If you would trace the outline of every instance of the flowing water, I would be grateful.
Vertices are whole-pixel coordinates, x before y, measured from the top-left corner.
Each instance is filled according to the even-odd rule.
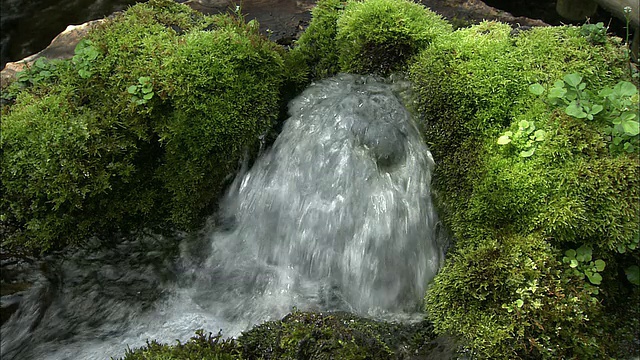
[[[295,307],[301,310],[343,310],[374,318],[407,319],[417,312],[427,284],[440,266],[443,255],[442,242],[437,234],[437,219],[430,200],[430,180],[433,160],[399,95],[407,84],[351,75],[342,75],[311,86],[289,105],[290,116],[272,147],[259,157],[250,169],[243,170],[227,193],[215,223],[197,234],[171,237],[149,236],[123,242],[106,249],[95,243],[63,259],[47,262],[33,290],[26,294],[17,313],[2,328],[2,359],[88,359],[122,355],[127,346],[142,346],[148,338],[170,343],[177,339],[186,340],[199,328],[234,336],[260,322],[281,318]],[[177,242],[181,250],[172,250]]]

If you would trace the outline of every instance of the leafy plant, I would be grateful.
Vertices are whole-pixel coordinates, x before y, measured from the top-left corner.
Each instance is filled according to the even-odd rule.
[[[90,77],[93,73],[92,68],[92,64],[97,58],[100,54],[97,49],[93,46],[93,42],[87,39],[83,39],[76,46],[74,51],[75,55],[72,59],[72,63],[76,66],[78,74],[81,78],[86,79]]]
[[[16,81],[12,82],[7,88],[2,90],[2,99],[9,101],[13,101],[19,92],[28,87],[34,85],[47,81],[51,81],[57,77],[58,64],[59,66],[61,60],[49,60],[44,57],[40,57],[30,66],[16,75]]]
[[[562,80],[556,81],[548,92],[547,98],[552,105],[564,107],[565,114],[578,119],[597,120],[603,121],[606,125],[604,131],[611,142],[609,148],[613,154],[621,151],[634,152],[639,146],[640,123],[638,121],[638,91],[635,84],[625,81],[620,81],[612,88],[605,87],[597,93],[588,90],[582,76],[576,73],[572,73],[564,76]],[[543,94],[545,90],[542,85],[536,83],[529,86],[529,91],[538,96]]]
[[[152,82],[150,77],[139,77],[138,80],[138,84],[132,85],[127,88],[127,92],[132,95],[131,101],[138,105],[146,104],[154,95]]]
[[[580,34],[588,39],[592,44],[601,45],[606,43],[607,37],[607,32],[608,28],[604,26],[603,22],[599,22],[595,24],[585,24],[581,27]]]
[[[607,88],[600,91],[599,96],[603,99],[607,111],[604,112],[604,118],[608,124],[605,132],[611,139],[610,149],[615,152],[623,150],[627,152],[632,152],[636,150],[639,144],[640,124],[638,121],[638,91],[636,85],[630,82],[622,81],[617,84],[613,89]]]
[[[512,143],[512,140],[518,140],[518,142],[523,144],[519,147],[524,147],[524,149],[520,151],[519,156],[522,157],[531,157],[534,153],[537,147],[537,144],[545,140],[546,136],[546,131],[541,129],[536,130],[535,124],[533,121],[521,120],[518,124],[518,130],[514,133],[511,131],[507,131],[501,136],[499,138],[497,142],[500,145],[506,145]]]
[[[599,259],[592,261],[592,251],[590,247],[582,246],[576,250],[572,249],[567,250],[562,260],[564,263],[568,264],[571,269],[573,269],[573,274],[582,279],[586,276],[591,284],[596,285],[600,285],[602,281],[602,277],[599,273],[605,269],[606,263],[601,259]],[[597,294],[597,288],[594,293]]]
[[[617,250],[621,254],[625,253],[627,249],[630,250],[634,250],[640,246],[640,233],[636,233],[631,242],[631,243],[624,245],[622,244],[618,245]]]
[[[636,285],[640,285],[640,267],[637,266],[639,265],[633,265],[624,270],[627,278],[632,284]]]

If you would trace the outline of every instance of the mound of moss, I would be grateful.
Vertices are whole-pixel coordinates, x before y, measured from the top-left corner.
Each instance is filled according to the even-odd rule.
[[[296,44],[291,55],[297,62],[306,64],[310,80],[317,80],[342,72],[365,74],[376,74],[386,76],[393,72],[403,69],[409,59],[441,36],[452,32],[452,26],[438,15],[421,5],[408,0],[372,0],[364,1],[354,0],[348,1],[320,0],[312,12],[313,18],[308,28]]]
[[[443,339],[436,339],[431,325],[427,322],[408,324],[393,323],[370,320],[346,313],[319,313],[294,311],[281,320],[263,323],[244,333],[236,339],[223,340],[218,336],[205,335],[201,330],[189,341],[183,344],[172,345],[162,345],[155,342],[148,343],[146,347],[127,352],[123,360],[152,359],[306,359],[312,360],[327,359],[363,360],[368,359],[409,359],[451,356],[455,349],[455,345]]]
[[[39,62],[2,95],[12,103],[3,107],[0,163],[2,170],[0,213],[5,244],[26,245],[41,251],[77,242],[89,235],[117,230],[126,231],[163,224],[180,229],[193,229],[210,213],[223,187],[236,169],[240,160],[258,147],[261,135],[272,128],[279,114],[281,85],[284,79],[284,68],[281,49],[258,33],[257,24],[227,15],[205,16],[172,1],[155,0],[132,8],[107,20],[78,45],[75,58],[65,62]]]
[[[574,27],[547,27],[518,32],[503,24],[486,22],[440,38],[420,54],[410,69],[424,134],[436,161],[433,187],[440,214],[454,236],[455,242],[444,267],[427,292],[425,308],[437,331],[457,335],[479,358],[593,358],[620,355],[619,345],[638,335],[633,322],[639,291],[626,277],[624,272],[639,259],[637,244],[640,213],[640,164],[637,151],[616,152],[608,119],[595,117],[593,121],[569,115],[577,113],[554,104],[547,96],[567,74],[582,74],[581,106],[592,106],[587,97],[608,107],[616,107],[595,95],[599,90],[629,79],[628,60],[617,39],[610,39],[604,44],[594,45]],[[638,111],[637,93],[629,99],[629,112]],[[615,112],[609,113],[614,118],[623,116]]]

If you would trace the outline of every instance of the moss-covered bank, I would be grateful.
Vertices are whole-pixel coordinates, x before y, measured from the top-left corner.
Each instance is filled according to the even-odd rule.
[[[257,326],[235,339],[223,339],[219,336],[212,336],[200,332],[188,342],[171,346],[151,342],[145,347],[128,352],[122,360],[163,359],[307,359],[311,360],[330,359],[360,360],[369,359],[401,359],[440,358],[452,355],[455,347],[445,339],[436,339],[432,326],[427,322],[404,324],[373,321],[345,313],[316,313],[295,311],[281,320],[268,322]]]
[[[260,137],[274,125],[280,105],[280,90],[285,76],[281,48],[260,35],[255,24],[233,16],[204,16],[174,2],[157,0],[135,6],[100,25],[78,46],[74,60],[51,63],[41,61],[2,94],[10,103],[2,108],[1,166],[2,170],[0,213],[5,245],[25,245],[41,251],[75,243],[97,233],[134,230],[144,227],[170,226],[180,229],[194,229],[210,213],[225,183],[234,172],[243,156],[257,147]]]
[[[625,349],[632,337],[638,338],[638,286],[630,283],[624,273],[638,260],[637,240],[640,214],[640,170],[637,150],[629,152],[617,150],[607,129],[613,118],[621,118],[615,104],[597,96],[599,90],[630,78],[628,59],[618,40],[609,38],[604,44],[592,44],[578,27],[550,27],[518,32],[503,24],[487,22],[443,36],[413,62],[410,72],[419,101],[418,109],[425,135],[437,163],[433,185],[441,215],[456,239],[446,264],[426,294],[426,311],[438,331],[458,335],[480,358],[602,358],[628,355],[639,350]],[[598,103],[606,107],[592,120],[569,116],[575,112],[553,104],[547,96],[555,82],[572,73],[581,74],[585,88],[579,100],[585,107]],[[638,114],[638,94],[630,91],[628,112]]]

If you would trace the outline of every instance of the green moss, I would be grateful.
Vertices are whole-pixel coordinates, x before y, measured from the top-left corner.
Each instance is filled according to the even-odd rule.
[[[146,346],[132,351],[130,348],[122,359],[127,360],[199,360],[203,359],[218,360],[231,360],[242,359],[239,345],[232,339],[221,339],[221,335],[212,336],[211,333],[205,335],[203,331],[198,331],[195,336],[185,343],[178,342],[177,344],[172,346],[160,344],[154,341],[148,342]]]
[[[194,228],[210,213],[224,185],[247,152],[257,148],[260,136],[273,126],[280,109],[280,90],[284,77],[282,50],[259,34],[256,26],[228,16],[207,17],[172,1],[154,1],[137,5],[107,21],[90,33],[86,44],[96,55],[94,59],[77,58],[62,64],[50,81],[24,89],[13,105],[3,108],[2,135],[2,189],[4,193],[0,211],[9,243],[28,245],[38,250],[61,247],[81,240],[88,235],[119,230],[126,231],[169,224],[180,229]],[[149,78],[153,96],[137,104],[128,88],[139,83],[141,78]]]
[[[129,352],[123,360],[146,359],[197,359],[307,359],[311,360],[330,359],[360,360],[369,359],[406,359],[420,357],[427,358],[431,355],[439,353],[445,345],[435,341],[432,326],[427,322],[408,324],[390,323],[370,320],[346,313],[319,313],[294,311],[281,320],[267,322],[257,326],[239,336],[237,340],[222,341],[217,337],[207,337],[200,333],[189,342],[172,346],[150,343],[145,347]]]
[[[604,45],[594,46],[573,27],[539,28],[513,35],[508,25],[485,22],[440,38],[419,55],[410,70],[426,140],[436,161],[433,187],[440,213],[456,240],[447,262],[427,294],[426,308],[438,331],[456,334],[481,358],[594,358],[615,353],[616,336],[606,336],[615,328],[629,328],[623,318],[613,321],[604,314],[621,301],[612,289],[630,287],[619,275],[625,265],[616,249],[629,247],[638,232],[640,213],[638,154],[610,155],[603,124],[570,118],[529,92],[528,87],[531,83],[551,84],[567,73],[580,72],[593,89],[611,86],[627,76],[626,59],[618,41],[610,38]],[[594,248],[594,257],[606,259],[605,280],[597,295],[588,280],[576,278],[561,260],[565,250],[584,246]],[[533,123],[547,134],[531,158],[519,157],[525,141],[514,141],[507,145],[497,145],[498,136],[508,130],[516,132],[522,119]]]
[[[308,71],[308,76],[309,80],[322,79],[337,74],[339,71],[335,41],[337,33],[337,21],[344,7],[345,1],[335,0],[320,0],[312,10],[312,20],[308,27],[297,42],[295,47],[291,52],[292,63]]]
[[[308,28],[297,43],[292,52],[292,57],[299,63],[303,63],[307,65],[309,79],[314,80],[334,75],[340,72],[387,75],[392,72],[402,70],[410,58],[426,47],[437,38],[451,32],[451,25],[438,15],[419,4],[405,0],[383,0],[353,1],[320,0],[312,12],[313,18]]]
[[[591,323],[592,317],[599,315],[601,310],[599,305],[581,285],[580,280],[566,276],[554,250],[540,235],[534,234],[527,237],[512,235],[488,237],[479,245],[466,244],[458,247],[427,292],[426,309],[438,332],[452,333],[464,339],[463,343],[473,350],[479,358],[505,359],[526,358],[592,357],[601,353],[598,338],[602,334],[599,328]]]
[[[344,12],[338,20],[337,25],[338,30],[336,39],[339,56],[340,71],[352,73],[370,73],[384,75],[402,69],[408,59],[426,47],[436,39],[451,32],[451,25],[435,13],[416,3],[404,0],[370,0],[366,1],[352,1],[348,2]]]

